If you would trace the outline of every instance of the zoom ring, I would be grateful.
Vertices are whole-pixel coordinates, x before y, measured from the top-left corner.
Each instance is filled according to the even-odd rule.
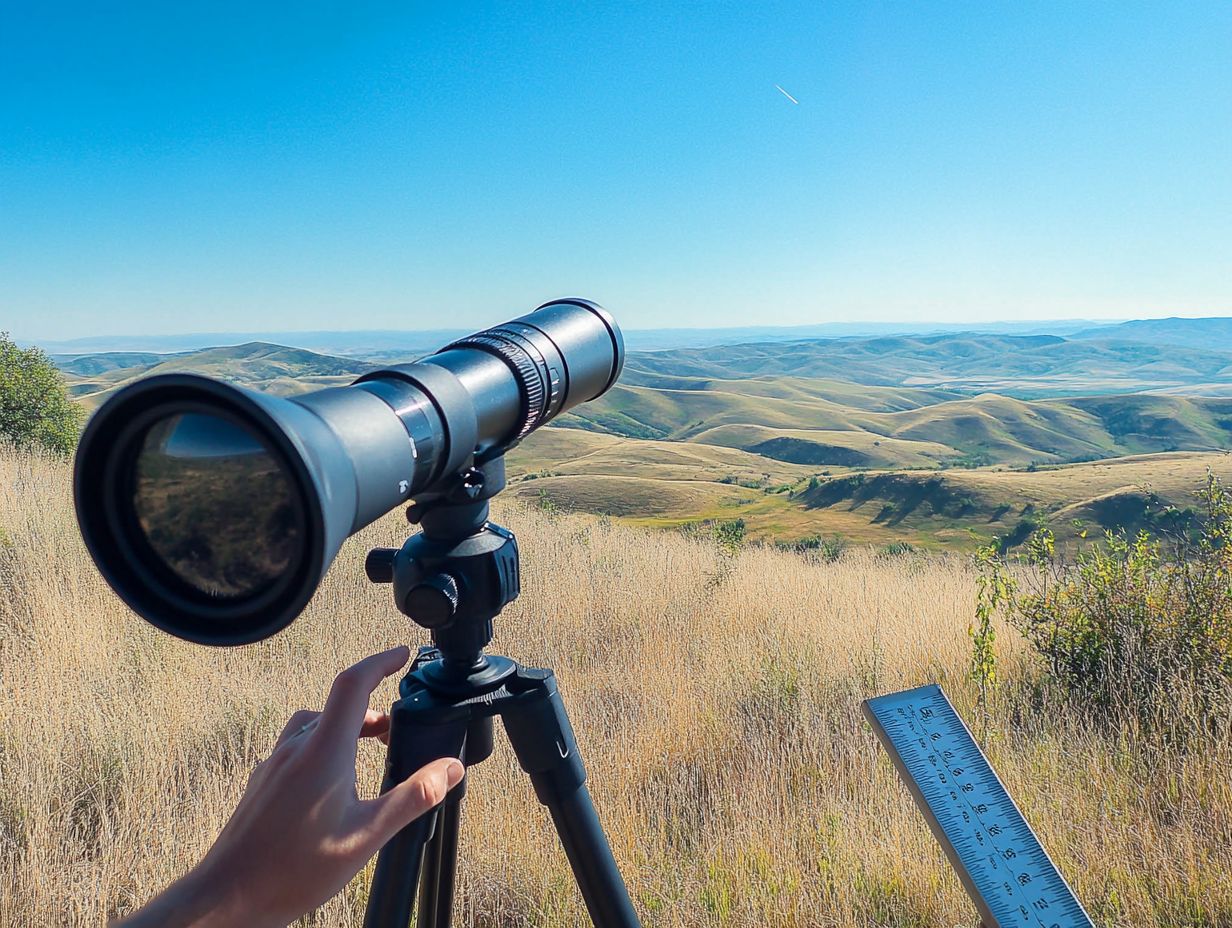
[[[493,329],[472,335],[451,344],[445,350],[460,348],[475,348],[498,356],[511,367],[519,384],[524,404],[520,427],[513,441],[519,441],[539,424],[545,413],[547,400],[545,365],[540,357],[539,364],[534,356],[540,353],[521,338]]]

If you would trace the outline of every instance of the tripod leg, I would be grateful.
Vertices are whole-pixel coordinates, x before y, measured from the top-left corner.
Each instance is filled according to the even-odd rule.
[[[458,856],[462,795],[460,795],[442,811],[442,859],[438,885],[437,921],[433,928],[449,928],[453,914]],[[465,785],[465,780],[454,789],[461,790]]]
[[[597,928],[629,928],[640,924],[584,783],[570,793],[550,798],[546,802],[593,922]]]
[[[548,808],[595,928],[640,928],[640,924],[585,785],[585,773],[570,724],[551,671],[523,671],[522,679],[534,682],[501,712],[506,730],[522,767],[530,776],[540,802]]]
[[[463,748],[467,724],[465,711],[424,705],[431,699],[421,692],[404,698],[395,703],[391,712],[390,738],[382,793],[407,779],[424,765],[442,757],[459,756]],[[379,853],[364,919],[364,928],[409,928],[425,848],[433,834],[435,823],[440,814],[439,808],[414,821],[392,838]]]
[[[416,920],[417,928],[449,928],[452,916],[458,851],[458,844],[461,809],[466,783],[465,778],[449,794],[437,812],[436,829],[426,849],[420,890],[419,907]]]
[[[443,828],[440,814],[443,810],[443,803],[442,808],[432,812],[436,818],[432,835],[425,847],[422,868],[419,880],[419,898],[416,919],[416,928],[433,928],[436,924],[436,917],[442,855]]]

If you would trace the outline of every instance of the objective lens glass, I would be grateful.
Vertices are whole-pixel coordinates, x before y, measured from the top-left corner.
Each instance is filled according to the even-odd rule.
[[[208,414],[178,413],[156,421],[141,438],[136,462],[132,506],[139,531],[154,554],[174,576],[200,594],[213,598],[248,598],[264,592],[295,567],[303,549],[306,529],[297,498],[295,481],[278,456],[250,431],[232,421]]]

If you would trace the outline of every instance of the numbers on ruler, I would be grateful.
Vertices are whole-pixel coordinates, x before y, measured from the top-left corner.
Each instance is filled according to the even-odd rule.
[[[952,844],[975,848],[978,854],[972,861],[982,863],[994,886],[999,883],[1010,913],[1018,916],[1019,924],[1040,926],[1044,928],[1063,928],[1059,922],[1045,921],[1063,901],[1048,893],[1048,885],[1039,885],[1031,866],[1015,868],[1020,852],[1006,842],[1014,838],[1012,823],[1003,809],[993,807],[991,798],[977,793],[980,785],[977,781],[982,759],[971,758],[970,764],[961,756],[966,745],[947,743],[943,732],[935,728],[934,724],[944,725],[951,714],[961,730],[963,725],[947,702],[943,707],[908,704],[894,707],[898,720],[912,735],[902,743],[916,749],[914,758],[902,757],[925,795],[949,798],[949,810],[934,807],[934,814],[947,811],[953,820]],[[969,750],[979,752],[972,741]]]

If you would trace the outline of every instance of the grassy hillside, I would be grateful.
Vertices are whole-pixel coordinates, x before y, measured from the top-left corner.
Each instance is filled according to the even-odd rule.
[[[685,440],[703,430],[726,424],[754,424],[780,428],[809,428],[838,429],[855,427],[852,408],[820,397],[787,398],[721,390],[659,389],[618,384],[604,396],[575,410],[562,419],[562,423],[633,437]]]
[[[735,449],[699,444],[648,440],[630,441],[616,436],[548,426],[533,433],[509,455],[509,471],[514,480],[559,475],[632,475],[663,480],[774,484],[794,482],[813,473],[811,468],[775,460]]]
[[[857,409],[875,412],[893,412],[960,398],[964,395],[953,391],[862,384],[846,380],[801,377],[789,375],[722,379],[661,374],[633,368],[627,365],[620,381],[623,386],[641,386],[659,390],[704,391],[764,397],[772,397],[804,402],[820,399]],[[634,356],[630,364],[637,364],[640,356]]]
[[[1130,531],[1171,527],[1194,515],[1195,497],[1208,468],[1226,480],[1232,478],[1232,458],[1225,454],[1182,453],[1149,455],[1023,471],[987,470],[853,474],[825,480],[796,494],[792,499],[825,522],[825,513],[833,512],[838,520],[860,515],[873,525],[899,532],[924,544],[983,540],[995,536],[1019,544],[1034,527],[1046,524],[1064,543],[1084,532],[1097,537],[1106,529]]]
[[[109,352],[100,354],[52,356],[52,360],[64,373],[85,377],[98,375],[117,370],[135,370],[144,369],[168,359],[167,355],[145,352]]]
[[[904,540],[920,546],[968,548],[997,536],[1018,543],[1034,525],[1048,524],[1064,542],[1084,530],[1098,534],[1105,529],[1135,529],[1158,525],[1168,508],[1189,509],[1208,469],[1232,480],[1232,457],[1222,452],[1157,453],[1075,464],[1011,469],[1004,468],[891,470],[784,463],[739,450],[706,444],[637,440],[551,427],[537,432],[510,455],[513,495],[539,505],[615,516],[635,524],[665,527],[686,525],[705,520],[742,520],[751,539],[786,542],[818,536],[883,545]],[[724,427],[734,443],[780,433],[767,430],[746,435],[747,427]],[[867,450],[887,455],[917,453],[918,443],[904,443],[910,451],[884,444]],[[799,441],[836,440],[828,433],[787,432]]]
[[[1120,446],[1158,449],[1161,445],[1168,450],[1229,447],[1232,427],[1232,400],[1225,398],[1184,398],[1144,395],[1137,396],[1095,397],[1072,401],[1067,405],[1096,417],[1104,429]]]
[[[784,344],[759,344],[642,353],[630,358],[629,366],[639,372],[710,378],[758,378],[784,376],[836,379],[872,385],[893,385],[974,392],[993,391],[1026,397],[1071,394],[1128,392],[1179,387],[1189,383],[1227,382],[1232,364],[1232,346],[1215,348],[1204,346],[1181,347],[1139,341],[1106,339],[1072,340],[1049,335],[1019,336],[962,333],[930,336],[816,340]]]
[[[1120,458],[1167,452],[1218,452],[1232,447],[1232,397],[1182,395],[1200,385],[1232,393],[1232,353],[1120,340],[953,333],[943,335],[811,340],[631,353],[621,382],[599,399],[576,408],[525,442],[512,456],[515,496],[545,505],[603,513],[659,527],[741,519],[752,537],[787,541],[829,533],[857,541],[967,546],[994,535],[1020,537],[1025,521],[1068,508],[1099,527],[1145,524],[1151,518],[1134,487],[1150,477]],[[260,342],[170,356],[134,353],[59,359],[75,396],[90,407],[138,376],[189,369],[283,395],[348,382],[372,364]],[[1049,470],[1047,500],[1035,500],[1023,469],[1099,460],[1111,461],[1112,469]],[[1190,487],[1199,486],[1204,457],[1153,458],[1160,467],[1182,469]],[[1094,389],[1088,396],[1055,395],[1084,385]],[[1125,394],[1106,392],[1126,383],[1137,392]]]
[[[831,563],[758,547],[731,554],[699,538],[639,531],[585,517],[545,513],[504,500],[496,516],[517,531],[523,558],[523,597],[496,620],[495,650],[556,671],[587,766],[594,801],[644,925],[660,928],[913,928],[975,924],[971,904],[857,708],[866,696],[937,681],[973,725],[982,719],[968,671],[975,576],[959,558],[886,558],[855,551]],[[237,803],[247,778],[293,710],[320,707],[336,671],[366,654],[425,636],[392,607],[389,589],[364,580],[363,557],[369,547],[400,542],[408,526],[394,513],[349,541],[303,616],[273,639],[243,648],[209,649],[175,640],[138,620],[108,589],[85,553],[73,521],[67,464],[0,452],[0,580],[0,921],[8,928],[97,926],[148,898],[198,860]],[[1029,656],[1014,630],[997,624],[996,647],[1003,687],[988,716],[990,760],[1098,924],[1162,928],[1232,925],[1232,793],[1228,781],[1232,744],[1214,737],[1189,742],[1184,752],[1141,742],[1133,730],[1106,732],[1057,707],[1032,712]],[[568,928],[586,921],[549,819],[499,733],[495,754],[472,771],[462,820],[459,925]],[[360,924],[371,868],[298,927],[351,928]],[[372,795],[382,775],[381,746],[364,742],[356,758],[361,794]],[[387,706],[395,694],[390,680],[373,696],[373,706]]]
[[[778,396],[758,380],[709,382],[705,388],[685,389],[617,385],[607,394],[563,417],[560,423],[629,437],[716,443],[791,462],[841,466],[918,467],[923,461],[1021,466],[1173,450],[1217,450],[1232,446],[1232,399],[1145,395],[1111,396],[1026,401],[996,394],[923,402],[924,396],[895,395],[897,409],[885,410],[890,400],[874,388],[862,406],[849,405],[820,395],[807,395],[797,380]],[[868,460],[860,461],[844,449],[864,451]],[[776,441],[767,429],[788,440]]]
[[[137,378],[165,373],[188,371],[214,377],[262,390],[287,395],[327,386],[349,383],[374,365],[357,359],[332,357],[305,350],[258,342],[215,348],[171,356],[121,353],[87,356],[59,362],[72,394],[90,408],[95,408],[117,389]]]
[[[789,461],[841,465],[855,458],[841,452],[830,462],[792,436],[781,442],[749,432],[749,443],[733,445],[733,432],[713,432],[723,426],[756,426],[770,429],[868,433],[873,438],[813,442],[834,448],[869,447],[883,439],[925,442],[926,446],[870,454],[869,466],[915,466],[923,460],[1021,464],[1167,450],[1204,450],[1226,447],[1232,439],[1232,405],[1226,400],[1187,399],[1183,394],[1202,389],[1216,395],[1232,389],[1232,353],[1121,341],[961,333],[930,336],[819,340],[632,353],[620,384],[603,397],[564,416],[560,424],[643,439],[690,440],[709,432],[722,444]],[[60,360],[74,394],[91,407],[132,378],[170,370],[192,370],[273,392],[289,393],[348,381],[373,366],[368,362],[257,342],[166,357],[137,354],[94,355]],[[1087,391],[1097,399],[1031,401],[1031,397]],[[1107,394],[1120,390],[1177,394],[1156,399]]]
[[[1208,350],[1213,347],[1225,349],[1232,348],[1232,318],[1223,317],[1189,318],[1173,318],[1134,320],[1110,326],[1103,326],[1081,330],[1071,336],[1076,339],[1109,339],[1143,341],[1158,345],[1177,345]]]
[[[955,460],[961,453],[954,448],[937,442],[888,437],[859,429],[793,429],[769,428],[758,425],[725,425],[705,430],[692,436],[689,442],[743,449],[771,459],[824,468],[868,467],[877,468],[920,467],[935,466]]]

